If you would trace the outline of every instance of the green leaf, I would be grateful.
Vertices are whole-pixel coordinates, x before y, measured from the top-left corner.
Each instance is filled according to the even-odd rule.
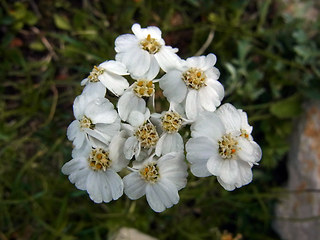
[[[33,42],[29,45],[30,49],[37,51],[44,51],[46,49],[44,45],[43,46],[42,42],[38,41],[35,41]]]
[[[70,22],[69,21],[67,17],[55,14],[54,15],[54,22],[57,28],[64,30],[70,30],[71,28]]]
[[[300,114],[301,110],[301,103],[300,96],[296,94],[292,96],[283,100],[279,101],[275,103],[270,106],[270,112],[275,116],[281,119],[294,117]]]

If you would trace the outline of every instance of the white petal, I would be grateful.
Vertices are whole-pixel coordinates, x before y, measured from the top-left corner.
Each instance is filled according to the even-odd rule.
[[[145,100],[135,95],[131,89],[128,89],[119,99],[117,104],[118,110],[120,116],[123,121],[127,121],[132,111],[136,111],[140,112],[144,114],[146,111],[146,104]]]
[[[188,119],[194,120],[198,116],[199,110],[199,98],[198,91],[193,89],[188,91],[190,92],[187,94],[186,101],[186,114]]]
[[[180,152],[172,152],[161,157],[157,162],[157,164],[159,168],[159,173],[161,177],[166,179],[175,184],[178,190],[186,186],[188,173],[187,171],[188,167],[185,161],[184,162],[185,159],[184,154]]]
[[[159,51],[154,55],[157,61],[161,68],[162,69],[166,72],[167,72],[172,69],[175,69],[180,63],[180,59],[176,53],[175,53],[176,51],[170,46],[162,46]]]
[[[138,39],[132,34],[123,34],[116,38],[115,43],[115,51],[118,53],[121,52],[125,52],[132,49],[133,47],[137,47],[138,45]],[[117,57],[118,54],[116,55],[116,59]]]
[[[90,143],[91,143],[93,147],[97,147],[101,146],[101,147],[103,147],[109,143],[112,137],[106,134],[104,134],[96,130],[91,130],[93,129],[86,128],[85,131],[87,133],[89,140],[90,138]],[[102,143],[102,146],[100,144],[99,142],[97,143],[95,142],[96,140],[99,141]]]
[[[80,124],[78,120],[74,120],[74,122],[73,120],[69,126],[68,126],[67,130],[67,134],[68,140],[73,141],[76,137],[80,129]]]
[[[183,140],[179,133],[164,133],[160,138],[157,143],[156,148],[156,154],[157,156],[164,155],[171,152],[183,152],[184,148],[183,144]]]
[[[132,136],[127,139],[124,146],[124,153],[126,158],[128,159],[132,159],[133,155],[134,155],[138,152],[139,144],[139,143],[136,137],[134,136]]]
[[[236,108],[232,105],[228,103],[221,105],[216,112],[216,113],[220,118],[225,126],[227,132],[240,131],[241,127],[241,118]]]
[[[207,163],[209,159],[210,158],[217,155],[216,150],[217,152],[217,147],[209,138],[203,137],[196,137],[198,138],[193,138],[189,139],[187,143],[186,143],[187,159],[191,164],[190,168],[192,173],[196,176],[199,177],[206,177],[212,175],[208,170],[207,167]]]
[[[129,115],[127,121],[129,123],[133,126],[138,126],[142,125],[145,121],[147,119],[145,114],[147,113],[142,113],[138,111],[133,110]],[[149,111],[148,108],[147,111]]]
[[[218,182],[219,182],[224,189],[228,191],[233,191],[235,189],[235,185],[233,184],[228,184],[222,181],[220,177],[217,177]]]
[[[124,77],[111,73],[105,73],[101,75],[100,74],[99,79],[104,86],[110,91],[117,96],[119,96],[123,94],[124,90],[128,88],[129,87],[129,83],[128,82]]]
[[[123,178],[124,186],[124,191],[125,193],[130,199],[135,200],[145,195],[146,191],[146,183],[140,176],[138,172],[132,172]]]
[[[101,184],[105,184],[106,183],[102,183],[100,177],[99,178],[99,173],[94,171],[90,171],[90,174],[89,174],[87,179],[86,188],[90,198],[96,203],[101,203],[103,200],[103,198],[100,186]],[[103,191],[109,191],[106,195],[105,197],[109,197],[109,202],[111,199],[110,189],[107,188],[107,189]]]
[[[186,63],[189,68],[193,67],[194,68],[198,68],[203,69],[205,67],[206,63],[206,57],[204,56],[193,56],[195,57],[190,57],[186,59]]]
[[[154,26],[150,26],[146,28],[147,32],[150,33],[151,37],[159,40],[160,38],[161,40],[161,34],[162,34],[160,29],[158,27]]]
[[[246,112],[245,112],[241,109],[237,109],[238,112],[240,116],[241,120],[241,129],[246,131],[248,135],[249,134],[250,135],[252,132],[253,127],[249,125],[248,120],[248,118]],[[252,136],[249,136],[249,141],[250,140],[252,140]]]
[[[173,205],[178,203],[179,199],[178,191],[177,190],[173,183],[164,179],[160,179],[156,184],[148,184],[146,190],[146,196],[148,203],[152,209],[156,212],[161,212],[168,208],[172,207]]]
[[[86,184],[89,173],[90,175],[91,170],[87,168],[83,168],[85,169],[81,169],[76,172],[74,172],[71,174],[70,174],[68,178],[69,178],[70,182],[74,183],[76,187],[77,188],[81,190],[86,190]]]
[[[239,176],[239,170],[238,161],[233,159],[228,159],[221,161],[221,166],[220,171],[218,176],[220,177],[222,181],[228,184],[234,184],[236,183]],[[211,161],[209,159],[207,166],[210,171],[210,165]]]
[[[191,126],[191,135],[192,137],[196,137],[205,136],[211,139],[212,139],[213,142],[217,142],[226,132],[225,128],[221,120],[217,115],[214,111],[214,113],[210,112],[202,112],[200,116],[198,118]]]
[[[117,200],[119,198],[123,195],[123,190],[124,186],[123,182],[121,178],[117,173],[112,170],[107,170],[106,172],[102,172],[100,173],[104,173],[100,175],[104,177],[103,178],[104,183],[102,182],[100,186],[101,186],[101,191],[106,191],[107,187],[108,189],[109,187],[111,194],[113,200]],[[104,202],[108,202],[106,198],[102,198]]]
[[[138,77],[142,76],[147,72],[150,67],[150,64],[151,58],[149,53],[138,47],[136,47],[125,53],[122,58],[122,62],[125,64],[128,69],[129,72],[134,76],[138,76]]]
[[[89,155],[92,149],[91,145],[86,142],[84,142],[86,143],[82,145],[81,148],[73,148],[72,153],[72,158],[79,158],[83,157],[88,158]]]
[[[215,111],[217,106],[219,106],[221,102],[220,103],[219,97],[215,90],[213,89],[209,86],[202,87],[204,88],[199,89],[199,98],[201,105],[203,108],[204,109],[211,112]]]
[[[109,148],[109,158],[111,159],[112,163],[111,167],[114,171],[118,172],[122,170],[123,168],[127,166],[129,162],[126,158],[123,151],[125,140],[126,142],[126,138],[123,137],[123,132],[122,132],[113,137],[110,143]]]
[[[69,175],[74,172],[78,171],[84,168],[85,168],[84,161],[83,159],[79,158],[75,159],[73,159],[69,161],[64,164],[61,170],[63,174],[68,175]]]
[[[90,119],[91,119],[93,124],[101,123],[110,124],[114,122],[117,119],[118,115],[113,106],[108,99],[104,98],[97,98],[97,99],[93,101],[88,104],[85,110],[85,115]]]
[[[145,37],[143,33],[143,31],[141,31],[141,27],[140,24],[136,23],[134,24],[133,24],[131,29],[132,31],[138,39],[141,39]]]
[[[205,61],[205,65],[203,66],[203,70],[205,71],[215,65],[215,64],[217,60],[216,56],[213,54],[211,53],[207,55]]]
[[[211,157],[209,158],[207,164],[207,168],[210,173],[215,176],[220,176],[223,170],[224,164],[225,161],[229,161],[223,159],[216,153]],[[216,150],[218,150],[217,148]]]
[[[166,96],[170,102],[172,101],[178,103],[182,102],[185,98],[187,93],[187,87],[181,78],[183,76],[182,75],[181,71],[173,70],[167,73],[160,79],[159,83],[160,87],[163,91],[164,96]]]
[[[248,163],[241,161],[238,162],[239,168],[239,177],[237,182],[236,183],[236,187],[238,188],[244,185],[246,185],[252,181],[252,172],[251,167]]]
[[[80,95],[76,97],[74,101],[73,107],[73,111],[75,118],[79,120],[83,117],[85,108],[88,103],[86,100],[85,96],[81,95]]]
[[[88,83],[89,79],[87,78],[86,78],[82,80],[80,84],[82,86],[86,85]]]
[[[260,160],[262,156],[262,152],[260,147],[256,142],[247,140],[247,139],[241,137],[241,138],[238,139],[238,142],[240,150],[238,151],[237,156],[242,160],[249,163],[254,164],[260,161]]]
[[[130,74],[128,73],[126,68],[124,64],[120,62],[112,60],[108,61],[105,61],[98,66],[104,68],[107,72],[112,73],[118,75],[126,75]]]
[[[158,75],[160,68],[160,67],[154,56],[155,55],[150,55],[150,66],[147,72],[144,74],[143,78],[145,79],[152,80]]]
[[[104,98],[106,93],[106,90],[101,83],[97,82],[97,83],[86,84],[88,85],[83,89],[83,91],[81,95],[83,95],[86,103],[88,103],[96,99],[97,98]]]
[[[219,81],[211,79],[208,79],[206,83],[208,87],[209,87],[216,92],[218,101],[220,101],[221,102],[224,96],[224,88],[223,86]]]

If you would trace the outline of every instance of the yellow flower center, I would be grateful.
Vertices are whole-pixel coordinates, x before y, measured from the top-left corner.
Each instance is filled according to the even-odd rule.
[[[147,182],[154,183],[159,179],[159,170],[156,163],[150,163],[146,165],[139,171],[139,172],[142,179],[143,179]]]
[[[249,139],[249,135],[246,130],[242,129],[241,128],[241,132],[240,136],[245,138],[248,139]]]
[[[165,113],[165,115],[161,118],[162,120],[162,126],[163,130],[167,132],[172,133],[178,132],[182,124],[182,120],[181,116],[177,113],[172,111],[169,111]]]
[[[151,37],[149,33],[147,37],[147,38],[143,39],[145,40],[140,41],[140,46],[141,44],[142,49],[147,51],[151,54],[155,54],[156,53],[160,50],[161,46],[161,45],[156,39],[152,38]]]
[[[92,169],[96,171],[101,170],[106,171],[110,166],[112,161],[109,158],[109,153],[104,150],[100,148],[96,148],[98,149],[93,149],[90,154],[88,161],[91,168]]]
[[[80,121],[79,119],[80,124],[80,128],[83,129],[87,128],[94,129],[95,125],[96,124],[93,124],[91,120],[85,116],[84,115]]]
[[[156,145],[157,142],[159,138],[158,134],[154,125],[151,123],[146,122],[138,128],[134,134],[136,136],[142,147],[146,148],[150,148]]]
[[[206,77],[205,73],[201,70],[197,68],[189,68],[187,71],[182,74],[182,79],[188,87],[192,88],[197,90],[206,85],[205,83]]]
[[[135,83],[134,89],[133,89],[136,95],[141,98],[142,97],[149,97],[153,95],[155,91],[155,87],[152,81],[141,79],[143,80],[137,80]]]
[[[219,152],[220,156],[224,159],[231,159],[236,153],[238,149],[238,142],[236,138],[235,138],[229,133],[230,134],[226,134],[218,141],[219,147]]]
[[[94,66],[94,67],[90,73],[90,75],[88,77],[90,82],[98,82],[99,80],[98,78],[102,73],[103,75],[104,69],[100,67]]]

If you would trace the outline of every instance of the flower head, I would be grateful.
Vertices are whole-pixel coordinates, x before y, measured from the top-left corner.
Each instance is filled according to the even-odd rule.
[[[159,81],[161,89],[163,89],[163,94],[167,97],[170,102],[180,103],[185,102],[185,108],[188,119],[195,119],[201,111],[205,110],[211,112],[215,111],[216,107],[220,105],[221,101],[224,96],[224,88],[218,80],[220,74],[217,68],[213,67],[216,61],[215,55],[209,54],[210,55],[189,58],[185,61],[180,61],[179,67],[172,69],[165,74]]]
[[[159,139],[159,136],[156,127],[150,122],[149,117],[147,118],[139,120],[140,124],[133,126],[129,124],[123,124],[122,126],[126,131],[128,138],[125,143],[124,148],[124,153],[127,159],[132,159],[134,155],[137,161],[142,159],[138,158],[141,152],[142,151],[146,151],[150,154],[153,149],[155,148],[157,143]]]
[[[75,149],[73,152],[73,159],[63,165],[62,170],[63,174],[69,175],[70,182],[74,183],[77,188],[81,190],[86,190],[93,201],[97,203],[106,202],[117,199],[123,195],[123,183],[121,177],[116,173],[118,172],[128,165],[128,161],[124,156],[121,150],[125,140],[122,133],[117,134],[119,135],[114,136],[109,146],[104,148],[99,147],[97,148],[93,148],[88,145],[81,149]]]
[[[154,156],[152,156],[142,163],[139,168],[133,169],[133,172],[124,177],[124,192],[129,198],[134,200],[146,195],[147,201],[152,209],[157,212],[161,212],[168,208],[169,208],[178,203],[179,199],[178,191],[186,186],[187,166],[184,160],[184,154],[175,152],[174,153],[170,153],[163,156],[157,160]]]
[[[240,187],[249,183],[252,179],[252,174],[251,167],[261,159],[261,150],[258,144],[251,140],[246,136],[241,135],[242,118],[239,111],[230,104],[224,104],[215,113],[207,112],[203,113],[194,123],[191,128],[192,132],[192,138],[186,143],[187,159],[191,164],[191,170],[195,176],[203,177],[213,175],[217,176],[219,183],[227,190],[232,190],[236,187]]]
[[[85,91],[75,99],[73,107],[74,111],[74,115],[76,119],[68,126],[67,133],[68,139],[72,141],[76,148],[81,148],[83,144],[87,143],[93,146],[104,144],[108,144],[113,136],[119,132],[120,128],[120,120],[118,115],[114,107],[108,99],[101,97],[95,98],[94,93],[92,95]]]
[[[184,152],[184,146],[183,139],[179,133],[180,128],[181,128],[185,125],[190,122],[186,118],[183,110],[180,105],[172,103],[168,111],[165,111],[160,114],[155,113],[151,115],[151,120],[156,125],[160,135],[159,141],[157,143],[155,151],[156,155],[159,156],[164,155],[171,152]]]
[[[106,61],[102,63],[98,66],[94,66],[88,77],[82,80],[81,85],[86,85],[86,88],[92,88],[93,92],[100,88],[106,88],[110,91],[117,96],[122,95],[124,91],[129,85],[127,80],[121,76],[129,74],[126,69],[125,65],[120,62],[111,60],[110,61]]]
[[[135,34],[127,34],[121,35],[115,40],[116,59],[121,62],[124,63],[131,74],[136,77],[140,77],[147,74],[150,78],[154,78],[159,72],[160,67],[165,71],[166,71],[175,66],[179,60],[179,58],[175,53],[178,51],[169,46],[166,46],[164,41],[161,36],[161,32],[159,28],[152,26],[145,28],[141,28],[140,24],[134,24],[132,27],[132,32]]]

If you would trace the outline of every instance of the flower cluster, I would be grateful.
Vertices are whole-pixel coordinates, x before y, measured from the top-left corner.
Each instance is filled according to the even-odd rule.
[[[132,27],[133,34],[120,35],[115,41],[116,60],[106,61],[93,68],[88,77],[80,82],[84,87],[82,94],[76,97],[73,107],[75,120],[67,128],[67,138],[73,142],[72,160],[64,164],[62,171],[78,189],[87,191],[91,199],[96,203],[107,202],[118,199],[125,193],[130,199],[134,200],[146,195],[147,202],[154,211],[161,212],[177,203],[179,199],[178,191],[186,186],[189,165],[192,173],[198,177],[216,176],[219,183],[227,190],[233,190],[249,183],[252,179],[252,166],[261,159],[261,149],[251,136],[252,128],[249,124],[246,113],[230,104],[220,105],[224,95],[224,89],[219,80],[219,70],[215,68],[216,58],[214,54],[193,57],[183,60],[176,54],[178,50],[166,45],[158,28],[153,26],[144,28],[135,23]],[[169,109],[160,113],[154,112],[155,95],[158,84],[169,103]],[[180,135],[181,129],[190,124],[191,138],[185,139]],[[118,97],[117,103],[112,103],[109,96]]]

